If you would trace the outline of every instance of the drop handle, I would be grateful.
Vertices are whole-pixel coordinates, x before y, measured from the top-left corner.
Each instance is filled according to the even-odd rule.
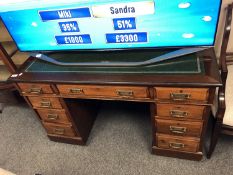
[[[72,88],[72,90],[71,88],[69,92],[72,94],[83,94],[84,92],[84,90],[80,88]]]
[[[119,96],[124,97],[133,97],[134,96],[134,92],[131,90],[116,90],[116,94]]]
[[[65,133],[65,129],[63,128],[55,128],[54,131],[55,134],[64,135]]]
[[[173,133],[178,134],[182,134],[186,133],[187,128],[185,127],[184,127],[170,126],[170,131]]]
[[[59,118],[58,114],[48,114],[47,117],[49,120],[58,120]]]
[[[44,101],[40,102],[41,107],[46,108],[50,108],[51,106],[51,102],[49,101]]]
[[[188,112],[179,110],[171,110],[170,112],[170,116],[176,118],[184,118],[188,116]]]
[[[174,101],[185,101],[191,98],[191,94],[185,93],[170,93],[170,99]]]
[[[185,145],[182,143],[177,143],[171,142],[170,144],[169,142],[169,147],[175,149],[179,149],[184,148]]]
[[[30,88],[28,92],[28,93],[33,94],[41,94],[42,92],[42,88]]]

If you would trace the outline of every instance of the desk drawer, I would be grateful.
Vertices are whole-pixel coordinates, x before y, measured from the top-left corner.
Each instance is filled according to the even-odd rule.
[[[65,136],[74,137],[76,135],[72,127],[72,125],[56,124],[49,123],[43,122],[43,124],[48,134],[60,135]]]
[[[198,152],[199,147],[199,143],[200,141],[198,139],[192,138],[187,137],[173,136],[162,134],[157,134],[156,137],[156,146],[160,148],[174,150],[179,151],[194,152]]]
[[[70,121],[64,110],[56,110],[58,109],[54,110],[50,109],[49,110],[45,109],[38,109],[37,111],[43,121],[47,122],[60,123],[70,123]]]
[[[155,122],[158,134],[159,133],[175,135],[188,136],[196,137],[200,137],[202,130],[202,128],[203,122],[193,121],[188,122],[186,121],[167,120],[160,119],[156,119]]]
[[[33,83],[35,84],[27,83],[18,83],[18,85],[20,88],[23,94],[33,95],[48,94],[52,94],[54,93],[50,85],[48,84],[37,84]]]
[[[28,97],[29,100],[34,108],[49,108],[62,109],[62,107],[60,103],[59,98],[55,98],[41,97]]]
[[[159,118],[172,119],[184,120],[189,119],[202,120],[204,112],[206,107],[204,106],[186,105],[167,104],[157,104],[157,115]]]
[[[133,98],[131,99],[137,98],[141,99],[142,98],[149,98],[148,89],[145,87],[141,87],[113,86],[101,86],[81,85],[57,85],[58,88],[61,94],[68,95],[84,96],[95,97],[105,97],[124,98]]]
[[[156,87],[155,89],[154,87],[155,93],[155,98],[157,99],[164,100],[179,101],[183,102],[190,101],[201,101],[206,102],[208,101],[209,93],[209,89],[207,88],[176,88],[160,87]]]

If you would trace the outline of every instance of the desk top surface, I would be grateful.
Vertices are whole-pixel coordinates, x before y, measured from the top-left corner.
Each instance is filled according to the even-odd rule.
[[[143,75],[150,74],[204,74],[205,70],[204,69],[204,64],[202,59],[193,54],[184,56],[174,59],[163,61],[153,65],[136,67],[90,67],[84,66],[80,67],[76,66],[61,66],[50,63],[37,59],[34,60],[25,70],[25,72],[44,73],[65,73],[70,72],[82,74],[116,74],[114,75],[121,74],[135,74],[139,75],[139,74]],[[114,62],[118,61],[123,62],[128,62],[126,61],[135,62],[144,61],[163,54],[167,52],[145,51],[147,52],[140,52],[136,54],[131,52],[123,53],[115,52],[89,53],[70,53],[69,55],[60,53],[56,53],[48,54],[48,56],[53,58],[59,61],[72,63],[73,62]]]
[[[220,77],[217,72],[218,71],[215,57],[212,50],[207,51],[209,52],[202,52],[197,54],[193,54],[173,59],[160,62],[149,66],[137,67],[88,67],[66,66],[61,66],[53,64],[30,57],[18,73],[10,78],[11,81],[24,82],[48,82],[94,84],[105,84],[150,85],[173,85],[210,86],[217,86],[221,85]],[[55,53],[49,54],[49,56],[59,61],[76,62],[86,62],[109,61],[113,62],[116,61],[144,61],[166,53],[163,51],[155,51],[149,50],[142,52],[124,52],[116,51],[118,52],[75,53],[67,54]]]

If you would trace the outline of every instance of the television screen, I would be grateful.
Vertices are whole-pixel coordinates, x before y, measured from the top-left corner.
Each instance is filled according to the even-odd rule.
[[[0,2],[0,15],[5,25],[21,51],[48,51],[61,50],[94,49],[121,49],[144,48],[169,47],[198,46],[213,46],[214,44],[220,8],[221,4],[221,0],[129,0],[55,0],[9,0]]]

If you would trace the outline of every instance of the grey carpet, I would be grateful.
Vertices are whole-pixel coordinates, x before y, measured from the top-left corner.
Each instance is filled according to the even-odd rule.
[[[119,103],[105,103],[100,111],[86,146],[71,145],[49,141],[44,130],[36,117],[35,113],[25,105],[6,106],[2,114],[0,114],[0,167],[11,171],[19,175],[33,175],[36,173],[40,173],[44,175],[123,175],[139,174],[147,175],[189,175],[193,174],[204,175],[210,174],[223,175],[229,175],[233,174],[233,137],[221,137],[214,154],[210,160],[204,159],[200,162],[157,156],[151,154],[151,127],[149,118],[147,113],[143,107]]]

